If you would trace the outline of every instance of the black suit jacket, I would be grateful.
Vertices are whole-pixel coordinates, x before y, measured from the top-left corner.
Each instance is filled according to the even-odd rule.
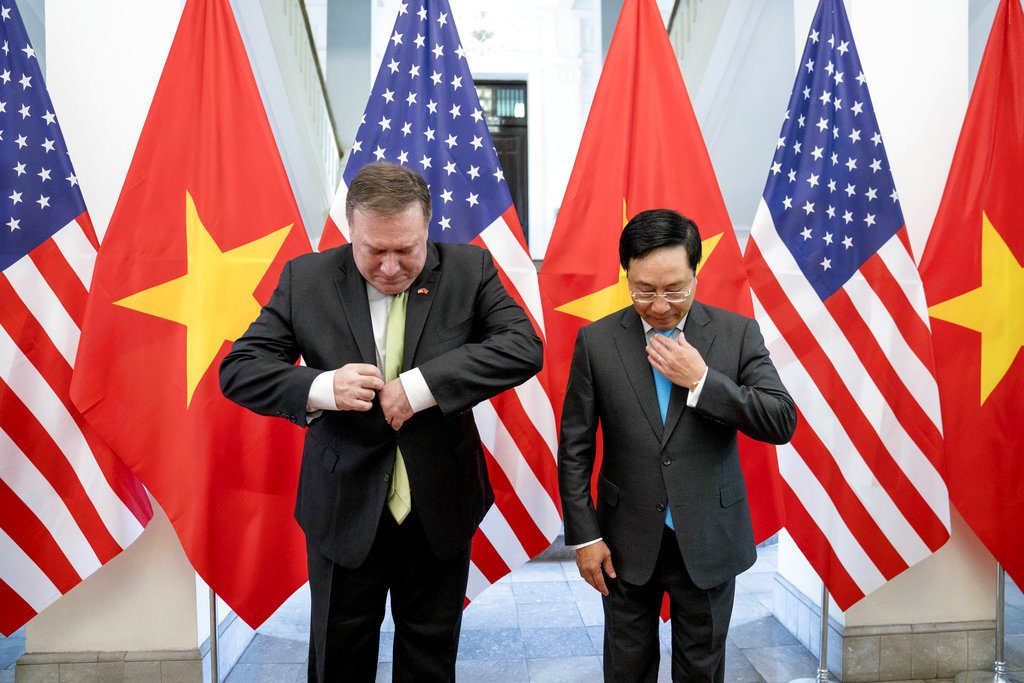
[[[429,243],[425,267],[410,288],[407,309],[403,370],[418,367],[438,404],[411,417],[397,433],[388,426],[377,401],[370,411],[326,411],[309,425],[303,453],[295,516],[309,539],[324,556],[345,567],[358,567],[370,551],[389,488],[397,444],[401,447],[409,476],[413,502],[434,552],[444,560],[463,552],[493,499],[481,444],[471,410],[474,405],[522,382],[540,370],[543,348],[524,312],[507,293],[487,252],[472,246]],[[287,263],[272,298],[222,362],[220,376],[225,396],[256,412],[285,418],[303,427],[307,425],[306,405],[310,387],[317,374],[351,363],[376,364],[373,333],[364,279],[356,268],[350,244],[326,252],[301,256]],[[301,355],[307,366],[294,365]]]
[[[757,557],[737,445],[737,429],[756,439],[776,443],[788,442],[796,426],[796,410],[770,359],[755,320],[694,301],[683,329],[687,341],[699,351],[709,368],[696,408],[686,407],[688,389],[673,385],[666,420],[663,425],[641,319],[631,306],[580,329],[576,343],[562,416],[559,452],[559,475],[567,544],[575,545],[603,537],[610,549],[617,575],[629,583],[644,584],[652,576],[662,536],[666,504],[670,505],[676,534],[687,570],[697,587],[708,588],[722,583],[748,568]],[[596,509],[590,495],[598,424],[603,429],[604,451],[599,477]]]

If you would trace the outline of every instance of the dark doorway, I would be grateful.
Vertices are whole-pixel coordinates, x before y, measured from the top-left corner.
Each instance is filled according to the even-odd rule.
[[[477,81],[476,86],[482,109],[492,136],[497,154],[510,190],[525,237],[529,239],[528,218],[528,202],[527,85],[525,81]]]

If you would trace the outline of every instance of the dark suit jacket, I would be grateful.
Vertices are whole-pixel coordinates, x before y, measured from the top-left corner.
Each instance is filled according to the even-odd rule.
[[[444,560],[463,552],[493,499],[481,445],[471,410],[474,405],[522,382],[540,370],[543,348],[524,312],[507,293],[487,252],[472,246],[429,243],[425,267],[409,290],[403,369],[419,368],[438,405],[412,416],[397,433],[388,426],[377,401],[369,412],[326,411],[309,425],[303,453],[295,516],[309,539],[324,556],[345,567],[358,567],[370,551],[389,488],[396,446],[400,445],[408,472],[414,504],[434,552]],[[222,362],[220,376],[225,396],[258,413],[283,417],[305,428],[307,422],[306,404],[310,387],[317,374],[351,363],[376,364],[373,333],[364,279],[356,268],[350,244],[323,253],[303,255],[287,263],[271,300]],[[307,366],[293,365],[301,355]]]
[[[755,320],[694,301],[683,329],[687,341],[699,351],[709,368],[696,408],[686,407],[688,389],[673,385],[666,422],[662,423],[651,366],[645,351],[646,341],[639,315],[631,306],[580,329],[576,343],[562,416],[559,452],[559,475],[567,544],[575,545],[603,537],[610,549],[617,576],[632,584],[645,584],[652,575],[662,536],[665,505],[669,503],[682,556],[693,582],[702,589],[724,583],[753,564],[756,554],[744,480],[737,449],[737,429],[756,439],[776,443],[787,442],[795,429],[796,410],[770,359]],[[598,424],[603,430],[604,448],[595,509],[590,492]]]

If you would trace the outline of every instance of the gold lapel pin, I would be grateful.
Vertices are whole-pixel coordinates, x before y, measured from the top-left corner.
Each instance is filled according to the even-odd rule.
[[[429,293],[429,290],[426,288],[419,288],[416,293],[420,295],[425,295]]]

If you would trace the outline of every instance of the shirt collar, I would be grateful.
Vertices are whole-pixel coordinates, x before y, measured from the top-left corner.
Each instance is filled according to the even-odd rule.
[[[652,329],[654,329],[652,325],[650,325],[642,316],[640,317],[644,332],[645,336],[649,334]],[[680,321],[677,325],[673,330],[682,331],[688,316],[688,312]]]

